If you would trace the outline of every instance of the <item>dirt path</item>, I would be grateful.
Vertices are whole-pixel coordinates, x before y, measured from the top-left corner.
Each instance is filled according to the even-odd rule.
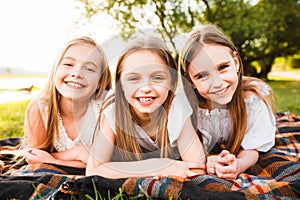
[[[270,72],[268,76],[270,77],[279,78],[292,78],[298,81],[300,81],[300,72]]]

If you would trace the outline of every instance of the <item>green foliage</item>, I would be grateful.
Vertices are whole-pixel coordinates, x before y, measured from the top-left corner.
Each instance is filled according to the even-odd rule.
[[[23,136],[24,133],[23,128],[25,111],[27,106],[29,102],[29,100],[25,101],[19,102],[5,103],[7,104],[0,104],[0,138],[12,137],[16,137]]]
[[[225,33],[229,35],[241,54],[244,61],[246,75],[255,76],[266,79],[268,74],[271,70],[274,60],[278,57],[291,55],[299,53],[300,36],[300,2],[297,0],[260,0],[255,5],[252,0],[152,0],[148,1],[144,0],[133,0],[127,1],[109,0],[104,3],[102,1],[97,3],[91,0],[77,0],[83,4],[84,15],[89,19],[100,13],[106,13],[112,17],[116,22],[114,28],[125,38],[130,37],[133,32],[144,27],[155,27],[165,40],[170,43],[176,53],[180,51],[177,47],[174,38],[180,34],[189,32],[194,27],[200,24],[207,23],[212,23],[221,27]],[[258,68],[251,65],[255,61],[259,66]]]
[[[299,82],[291,81],[269,81],[268,84],[270,84],[270,85],[274,91],[276,103],[276,112],[289,112],[293,114],[300,114],[300,86],[299,88],[300,83]]]

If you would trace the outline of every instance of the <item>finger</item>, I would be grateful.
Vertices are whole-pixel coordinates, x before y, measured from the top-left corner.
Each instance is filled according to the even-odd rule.
[[[34,148],[31,148],[33,149],[29,149],[31,150],[27,152],[31,153],[29,154],[36,155],[38,151]]]
[[[227,174],[236,173],[236,169],[235,165],[225,165],[227,166],[222,165],[218,164],[220,163],[216,163],[215,167],[216,171],[217,171],[223,174]]]
[[[231,154],[228,155],[224,157],[225,162],[230,163],[231,163],[235,162],[236,158],[235,155]]]
[[[231,173],[227,174],[222,173],[217,170],[216,171],[216,175],[220,178],[230,180],[235,180],[236,178],[235,174]]]
[[[208,167],[206,169],[208,174],[212,175],[215,174],[215,163],[213,162],[209,163],[208,163],[206,167]]]
[[[219,156],[208,156],[207,158],[207,162],[213,162],[217,160]]]
[[[231,163],[235,162],[236,158],[233,154],[229,154],[219,159],[218,162],[223,163],[227,165],[231,164]]]
[[[23,157],[27,158],[28,156],[28,154],[31,154],[26,151],[25,151],[22,153]]]
[[[218,155],[221,157],[223,157],[231,153],[227,150],[222,150],[222,152]]]

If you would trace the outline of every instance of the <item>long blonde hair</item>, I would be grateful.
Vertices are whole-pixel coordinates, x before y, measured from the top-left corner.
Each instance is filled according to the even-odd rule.
[[[95,99],[99,98],[105,90],[109,90],[111,87],[111,74],[108,65],[106,57],[102,49],[93,39],[89,37],[84,36],[73,39],[66,43],[59,55],[51,71],[46,84],[39,97],[42,100],[47,103],[48,112],[46,128],[46,132],[47,136],[46,139],[42,145],[37,148],[45,150],[49,152],[54,152],[53,140],[54,142],[54,134],[58,134],[58,121],[59,103],[60,95],[55,85],[55,75],[60,64],[67,50],[72,46],[78,44],[89,44],[95,47],[96,50],[100,53],[101,73],[102,75],[99,81],[100,88],[95,91]]]
[[[168,132],[167,128],[168,116],[169,110],[171,106],[171,103],[174,97],[174,92],[177,86],[177,82],[178,72],[177,66],[171,54],[167,48],[163,41],[158,38],[149,36],[149,37],[138,38],[134,41],[130,45],[121,56],[117,64],[115,82],[115,103],[116,135],[116,144],[119,149],[120,154],[123,160],[138,160],[142,159],[141,152],[142,154],[142,150],[136,138],[136,132],[134,124],[135,123],[139,124],[139,119],[135,114],[131,106],[126,99],[120,83],[120,80],[123,69],[124,62],[129,55],[135,52],[142,50],[148,50],[158,55],[170,69],[171,77],[171,88],[168,93],[168,97],[162,106],[164,109],[160,109],[158,117],[156,123],[154,123],[158,125],[158,130],[160,130],[159,138],[160,144],[160,157],[168,157],[172,152],[169,146]]]
[[[197,29],[191,32],[185,45],[183,49],[181,61],[181,72],[188,82],[192,83],[189,74],[189,68],[193,59],[195,58],[202,49],[205,44],[216,44],[227,47],[231,50],[232,57],[236,52],[240,66],[238,72],[238,85],[231,102],[228,104],[228,108],[232,121],[232,130],[228,141],[224,148],[229,149],[231,153],[236,154],[239,152],[241,144],[245,134],[247,126],[247,116],[246,107],[244,99],[247,91],[252,91],[264,101],[268,107],[273,107],[274,103],[272,98],[268,98],[261,95],[258,87],[250,82],[254,80],[258,81],[262,81],[260,80],[248,77],[246,79],[243,75],[243,67],[242,60],[239,54],[237,49],[227,36],[217,26],[208,24],[209,25],[204,25]],[[198,100],[196,106],[194,102],[190,102],[193,108],[197,109],[199,106],[203,108],[209,108],[210,106],[203,96],[201,96],[196,89],[194,91],[196,95]],[[190,90],[186,95],[191,96],[188,94]],[[269,96],[273,96],[272,94]]]

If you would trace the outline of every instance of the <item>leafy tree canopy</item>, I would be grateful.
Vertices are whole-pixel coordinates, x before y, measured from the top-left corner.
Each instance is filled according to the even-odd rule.
[[[267,75],[271,70],[272,65],[276,57],[292,55],[299,53],[300,35],[300,2],[297,0],[287,0],[283,1],[273,0],[171,0],[130,0],[126,1],[116,0],[101,0],[97,1],[87,0],[76,0],[82,3],[85,18],[90,19],[98,16],[99,13],[107,13],[115,20],[114,29],[118,31],[125,39],[130,37],[132,33],[139,29],[147,27],[155,27],[166,41],[174,48],[175,52],[179,50],[174,39],[180,34],[189,32],[197,25],[205,23],[212,23],[217,25],[222,28],[225,33],[230,36],[243,58],[245,71],[246,75],[256,76],[262,78],[267,78]],[[260,70],[256,69],[251,65],[255,61],[260,64]]]

